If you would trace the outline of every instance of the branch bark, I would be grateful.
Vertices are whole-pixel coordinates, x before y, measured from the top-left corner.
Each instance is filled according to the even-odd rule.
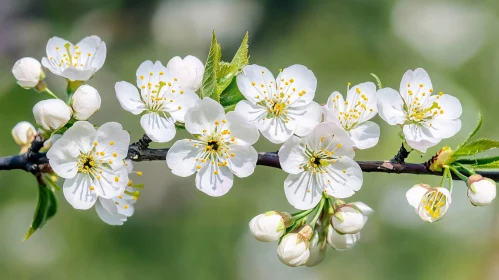
[[[33,143],[32,147],[24,154],[12,156],[0,157],[0,170],[23,170],[35,174],[42,172],[48,172],[51,170],[45,153],[38,153],[44,142],[37,138]],[[430,171],[428,162],[418,163],[405,163],[402,159],[406,157],[384,161],[356,161],[364,172],[407,174],[429,175],[442,176],[441,172]],[[130,145],[128,152],[128,158],[135,162],[148,161],[165,160],[169,148],[152,149],[148,147],[151,140],[145,134],[139,141]],[[281,168],[277,152],[262,152],[258,154],[257,165],[277,168]],[[478,171],[482,176],[490,178],[494,180],[499,180],[499,171]]]

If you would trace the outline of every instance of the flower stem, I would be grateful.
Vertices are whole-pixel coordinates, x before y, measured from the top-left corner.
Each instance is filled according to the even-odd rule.
[[[320,201],[318,205],[318,206],[315,207],[316,211],[316,213],[312,220],[311,219],[310,225],[313,227],[311,228],[315,228],[315,225],[317,221],[321,215],[323,208],[326,202],[326,198],[323,196]]]
[[[50,95],[50,96],[54,98],[59,99],[54,93],[47,88],[45,88],[44,91],[45,92]]]
[[[456,166],[463,169],[464,170],[470,175],[473,175],[477,173],[473,170],[469,168],[464,165],[459,163],[455,163]]]
[[[448,170],[450,169],[452,172],[453,173],[457,176],[462,180],[466,182],[468,179],[468,177],[467,177],[458,171],[455,167],[451,166],[443,166]]]
[[[312,209],[306,210],[293,214],[292,215],[292,216],[294,220],[298,220],[309,215],[314,209],[313,207]]]

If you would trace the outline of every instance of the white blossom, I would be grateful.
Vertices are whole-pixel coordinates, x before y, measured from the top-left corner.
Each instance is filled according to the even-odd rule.
[[[377,92],[378,108],[380,117],[391,125],[402,125],[405,139],[411,147],[424,153],[428,148],[437,145],[441,140],[454,136],[461,128],[461,122],[459,118],[462,113],[462,107],[460,101],[453,96],[441,93],[432,96],[433,91],[432,84],[429,76],[424,69],[419,68],[413,71],[409,70],[405,73],[400,84],[400,92],[390,88],[385,88],[381,89]]]
[[[334,214],[331,218],[331,224],[336,231],[341,234],[354,234],[360,231],[364,226],[368,219],[368,215],[374,211],[370,207],[365,204],[361,202],[354,202],[356,203],[347,204],[339,208]]]
[[[291,205],[298,209],[305,210],[315,207],[319,202],[324,192],[333,197],[340,198],[348,198],[361,188],[363,180],[361,167],[353,160],[355,153],[353,149],[353,143],[347,132],[336,123],[330,122],[320,124],[308,135],[300,139],[294,136],[285,143],[279,150],[279,160],[282,168],[285,172],[290,173],[284,183],[284,188],[286,196]]]
[[[289,266],[294,267],[300,266],[306,263],[310,255],[309,247],[310,243],[310,239],[312,235],[312,229],[309,225],[305,225],[298,233],[290,233],[284,236],[278,246],[277,251],[278,257],[281,262]]]
[[[440,187],[432,188],[425,184],[418,184],[409,189],[406,193],[406,197],[409,204],[415,208],[416,212],[424,222],[432,222],[439,221],[444,215],[447,211],[450,206],[451,202],[451,196],[449,190]]]
[[[222,105],[209,98],[197,101],[193,108],[189,109],[185,117],[185,126],[187,131],[196,137],[196,139],[186,139],[177,141],[169,150],[166,159],[167,165],[175,175],[186,177],[196,173],[196,187],[210,196],[222,196],[229,191],[233,183],[233,174],[239,177],[247,177],[253,173],[258,156],[256,151],[252,146],[257,140],[259,136],[257,129],[248,123],[236,112],[225,113]]]
[[[42,64],[54,74],[65,78],[71,81],[88,81],[103,65],[106,58],[106,44],[97,36],[93,35],[84,38],[75,45],[64,39],[57,37],[53,37],[48,41],[46,49],[47,57],[42,58]]]
[[[33,114],[37,124],[43,129],[47,131],[56,130],[60,128],[66,124],[71,119],[72,113],[72,109],[63,101],[59,99],[48,99],[37,102],[33,108]]]
[[[256,216],[250,221],[249,226],[252,235],[258,240],[264,242],[269,242],[279,240],[286,230],[286,225],[292,220],[291,216],[287,213],[283,213],[275,211],[270,211]]]
[[[96,111],[100,109],[101,103],[101,97],[96,89],[88,85],[82,85],[75,91],[72,97],[72,102],[71,102],[74,114],[75,119],[80,120],[86,120],[92,116]]]
[[[168,142],[176,135],[175,122],[184,122],[185,116],[188,109],[192,107],[199,98],[192,89],[185,89],[180,86],[178,79],[174,76],[158,60],[154,64],[150,61],[145,61],[139,67],[136,72],[137,80],[137,85],[140,91],[133,85],[124,81],[116,83],[115,88],[117,97],[122,107],[133,114],[141,116],[140,122],[142,127],[148,136],[155,142]]]
[[[101,197],[99,197],[95,205],[96,212],[101,220],[106,223],[110,225],[122,225],[126,222],[128,218],[132,216],[134,212],[134,204],[138,198],[137,193],[132,187],[132,183],[131,179],[128,183],[124,193],[112,198],[108,199]],[[129,176],[133,171],[133,166],[131,160],[126,159],[125,162],[125,167]]]
[[[475,206],[485,206],[491,203],[495,199],[497,190],[496,189],[496,182],[488,178],[483,177],[480,175],[476,174],[469,177],[467,184],[468,188],[467,194],[471,202]]]
[[[94,205],[98,197],[110,199],[122,194],[128,183],[128,174],[124,160],[127,156],[130,139],[128,132],[124,130],[120,124],[113,122],[106,123],[96,130],[93,125],[85,121],[79,121],[74,123],[50,149],[47,153],[47,157],[52,168],[57,175],[65,179],[63,190],[64,195],[68,202],[76,209],[89,209]]]
[[[240,101],[236,106],[235,111],[239,113],[249,122],[256,125],[264,137],[274,143],[282,143],[289,139],[293,134],[300,136],[304,136],[311,132],[316,125],[322,120],[322,110],[319,104],[313,101],[317,85],[317,81],[312,71],[302,65],[293,65],[283,70],[276,79],[268,69],[264,67],[256,65],[250,65],[244,67],[241,74],[238,75],[236,79],[238,87],[247,100]]]
[[[26,152],[27,150],[31,145],[37,132],[36,133],[36,129],[31,123],[24,121],[16,124],[12,130],[11,133],[14,140],[21,148],[21,153]]]
[[[369,120],[373,118],[377,113],[376,88],[375,84],[371,82],[365,82],[348,89],[347,96],[345,101],[342,95],[338,92],[333,92],[329,98],[326,105],[323,106],[324,122],[335,122],[341,125],[348,133],[354,143],[356,148],[361,149],[365,149],[373,147],[378,143],[380,134],[380,126]]]
[[[179,83],[182,88],[190,89],[196,91],[201,87],[203,78],[204,70],[204,65],[198,58],[194,56],[188,55],[183,59],[178,56],[173,57],[167,64],[167,68],[173,76],[177,77]]]
[[[328,230],[327,241],[330,246],[337,250],[344,250],[349,249],[355,245],[360,238],[360,232],[358,232],[354,234],[340,234],[334,230],[332,226],[330,225],[329,224]]]
[[[12,69],[12,72],[18,83],[21,87],[26,88],[32,88],[36,86],[39,82],[39,81],[44,79],[45,75],[43,71],[42,66],[39,61],[33,58],[29,57],[25,57],[18,60],[14,65]]]

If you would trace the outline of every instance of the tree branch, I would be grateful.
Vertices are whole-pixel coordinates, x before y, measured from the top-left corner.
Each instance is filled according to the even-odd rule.
[[[24,170],[31,173],[36,174],[40,172],[48,172],[51,170],[45,153],[38,153],[44,142],[37,138],[27,153],[13,156],[0,157],[0,170]],[[401,162],[397,158],[386,161],[357,161],[364,173],[366,172],[430,175],[442,176],[441,172],[430,171],[428,162],[418,163],[409,163]],[[136,162],[147,161],[165,160],[169,148],[152,149],[148,147],[151,140],[148,136],[143,136],[139,141],[130,145],[128,152],[128,158]],[[259,152],[257,165],[277,168],[281,168],[277,152]],[[482,176],[490,178],[494,180],[499,180],[499,171],[494,171],[489,170],[485,171],[478,171]]]

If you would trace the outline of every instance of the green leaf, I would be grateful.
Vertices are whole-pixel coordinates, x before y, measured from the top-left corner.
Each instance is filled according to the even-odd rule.
[[[216,73],[221,57],[221,48],[216,39],[215,33],[213,30],[212,41],[208,57],[205,66],[205,71],[203,77],[203,81],[201,89],[201,98],[210,97],[217,101],[220,99],[216,92],[217,88],[217,73]]]
[[[54,193],[52,187],[38,183],[39,194],[37,208],[36,208],[31,226],[24,238],[26,240],[38,229],[42,228],[48,219],[49,219],[55,215],[57,210],[57,200]]]
[[[232,81],[223,93],[221,94],[220,103],[225,107],[235,106],[238,102],[245,99],[245,98],[239,90],[237,86],[236,78],[232,80]]]
[[[475,166],[488,164],[497,161],[499,161],[499,156],[496,156],[494,157],[479,158],[473,159],[462,159],[456,160],[456,163]]]
[[[377,83],[378,89],[384,88],[382,86],[382,85],[381,81],[377,75],[373,73],[370,73],[371,76],[374,77]]]
[[[485,164],[477,165],[473,167],[476,169],[499,169],[499,161],[494,161],[496,162],[492,162]]]
[[[217,93],[220,94],[231,84],[234,77],[240,72],[243,67],[247,65],[249,61],[248,52],[248,31],[244,37],[239,48],[230,63],[225,62],[221,62],[218,64],[217,75]]]
[[[469,142],[470,139],[478,132],[482,125],[482,117],[480,111],[478,114],[478,121],[476,126],[474,129],[468,136],[458,147],[456,150],[458,150],[460,149]]]
[[[491,149],[498,148],[499,148],[499,141],[497,141],[490,139],[480,139],[473,141],[466,144],[462,146],[454,152],[454,156],[456,157],[463,156],[468,156],[477,154]]]

